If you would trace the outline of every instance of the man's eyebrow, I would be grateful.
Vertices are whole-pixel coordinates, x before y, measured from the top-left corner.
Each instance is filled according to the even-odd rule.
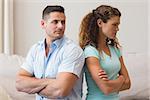
[[[66,20],[54,19],[51,21],[64,21]]]

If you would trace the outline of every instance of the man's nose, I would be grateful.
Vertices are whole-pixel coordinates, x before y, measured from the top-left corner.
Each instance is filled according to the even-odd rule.
[[[63,28],[63,24],[60,22],[59,21],[58,26],[59,28]]]

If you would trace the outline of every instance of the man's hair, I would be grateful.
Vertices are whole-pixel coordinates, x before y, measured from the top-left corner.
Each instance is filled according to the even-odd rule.
[[[42,19],[46,19],[47,17],[46,16],[50,14],[52,12],[60,12],[64,13],[64,7],[57,5],[51,5],[53,6],[48,6],[44,8],[42,15]]]

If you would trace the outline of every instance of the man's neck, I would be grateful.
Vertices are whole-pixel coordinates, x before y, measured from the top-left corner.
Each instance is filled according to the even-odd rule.
[[[44,42],[45,42],[45,52],[46,58],[48,56],[49,50],[52,43],[52,41],[50,39],[46,38]]]
[[[50,47],[52,43],[54,40],[49,37],[46,37],[45,45],[46,47]]]

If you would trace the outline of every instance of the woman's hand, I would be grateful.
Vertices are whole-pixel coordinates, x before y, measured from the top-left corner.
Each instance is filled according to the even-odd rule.
[[[105,81],[108,81],[108,79],[109,81],[108,76],[104,70],[99,70],[98,77],[99,75],[99,78]]]

